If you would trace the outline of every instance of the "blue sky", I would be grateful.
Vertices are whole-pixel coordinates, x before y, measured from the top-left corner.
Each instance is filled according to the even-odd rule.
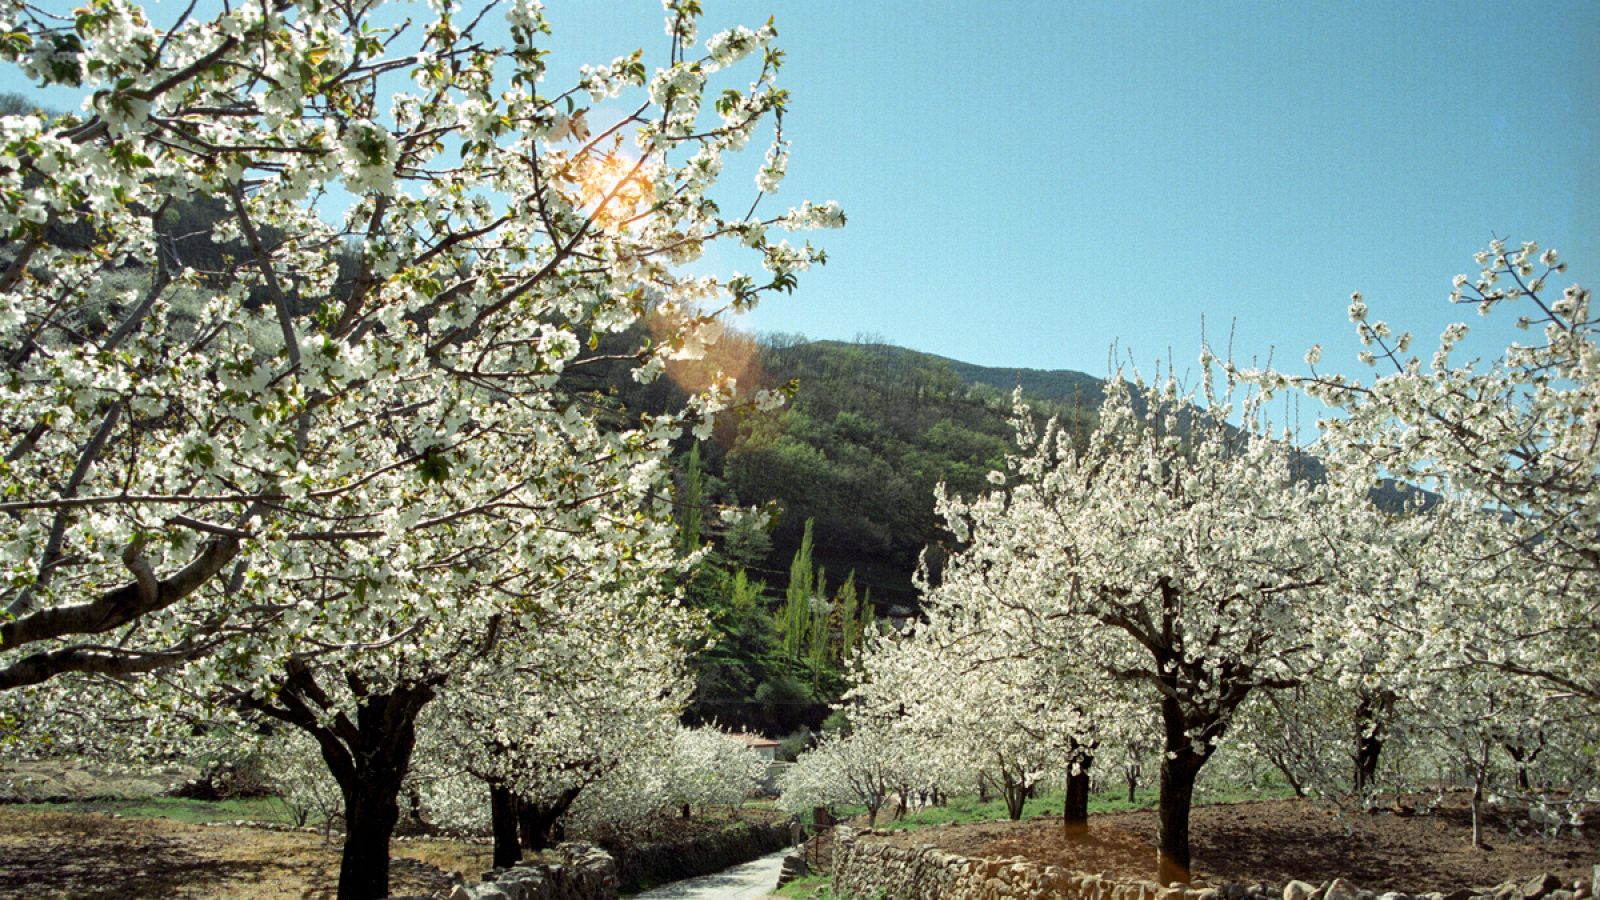
[[[1144,365],[1171,354],[1182,366],[1198,354],[1202,318],[1215,345],[1236,322],[1235,354],[1298,365],[1307,346],[1325,344],[1324,368],[1356,369],[1345,308],[1350,291],[1363,290],[1377,316],[1416,330],[1423,348],[1452,320],[1480,324],[1476,312],[1446,303],[1450,280],[1493,235],[1557,247],[1573,265],[1566,278],[1590,284],[1600,265],[1600,65],[1600,3],[1162,3],[708,0],[705,33],[738,21],[754,25],[775,14],[787,60],[783,81],[795,95],[786,128],[794,143],[793,164],[779,200],[838,199],[851,217],[847,229],[820,235],[832,261],[806,278],[796,296],[766,303],[747,326],[845,340],[860,333],[981,364],[1104,371],[1113,341]],[[559,66],[661,43],[656,0],[550,0]],[[1490,320],[1491,340],[1468,346],[1486,350],[1512,339],[1513,329]]]
[[[926,0],[706,0],[702,38],[727,25],[777,19],[793,101],[786,125],[794,156],[778,204],[836,198],[851,216],[846,230],[818,234],[832,261],[803,278],[799,292],[765,303],[741,327],[847,340],[861,334],[986,365],[1105,371],[1113,342],[1144,367],[1169,355],[1183,367],[1198,355],[1202,319],[1215,346],[1235,328],[1234,354],[1295,367],[1311,343],[1325,344],[1324,368],[1354,370],[1355,341],[1344,314],[1349,291],[1363,290],[1377,317],[1417,331],[1422,349],[1452,320],[1480,324],[1475,312],[1446,303],[1450,280],[1493,235],[1557,247],[1573,265],[1565,280],[1593,284],[1600,260],[1600,53],[1600,2],[1404,3],[953,2]],[[666,49],[659,0],[547,0],[554,33],[550,87],[566,86],[580,63],[599,63],[642,46],[652,62]],[[1516,336],[1503,318],[1468,349],[1489,352]],[[730,166],[725,176],[745,190],[754,165]],[[708,266],[751,268],[749,260],[714,255]]]

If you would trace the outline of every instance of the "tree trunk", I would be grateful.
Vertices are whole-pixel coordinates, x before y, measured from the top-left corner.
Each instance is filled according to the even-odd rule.
[[[408,768],[416,737],[416,722],[425,704],[434,697],[432,687],[399,689],[392,693],[368,697],[356,716],[360,739],[353,749],[355,784],[341,786],[346,800],[346,843],[342,857],[338,893],[339,900],[364,900],[389,896],[389,844],[399,817],[398,795]]]
[[[1163,885],[1186,883],[1190,880],[1191,857],[1189,835],[1189,821],[1195,782],[1204,758],[1196,755],[1185,744],[1184,749],[1176,752],[1176,758],[1164,758],[1160,769],[1159,838],[1157,869],[1158,882]]]
[[[1388,692],[1382,692],[1374,696],[1362,695],[1356,710],[1356,745],[1354,779],[1354,790],[1358,795],[1371,787],[1374,782],[1386,735],[1385,721],[1394,703],[1394,695]]]
[[[559,821],[582,790],[579,786],[564,791],[553,800],[535,803],[519,798],[518,819],[522,849],[530,851],[540,851],[550,848],[556,841],[554,835]]]
[[[1517,787],[1523,791],[1531,790],[1531,783],[1528,770],[1528,766],[1532,758],[1521,746],[1508,743],[1503,746],[1516,765],[1516,779]]]
[[[1136,793],[1139,781],[1140,771],[1137,767],[1130,766],[1125,769],[1125,774],[1127,786],[1127,802],[1131,805],[1136,803]]]
[[[497,785],[490,785],[491,822],[493,837],[493,866],[497,868],[511,867],[522,859],[518,838],[518,801],[511,789]]]
[[[1197,775],[1225,730],[1225,721],[1214,717],[1189,719],[1175,692],[1163,696],[1160,706],[1163,726],[1164,750],[1159,776],[1157,881],[1164,886],[1190,881],[1191,856],[1189,834],[1189,819]],[[1224,693],[1225,701],[1230,700],[1229,708],[1234,708],[1243,699],[1244,691]],[[1201,739],[1200,750],[1196,750],[1196,739]]]
[[[1088,821],[1088,804],[1090,792],[1089,768],[1092,763],[1092,757],[1085,755],[1078,760],[1075,771],[1069,771],[1066,779],[1063,812],[1063,825],[1069,831],[1087,831]]]
[[[277,694],[269,700],[246,696],[239,698],[245,706],[301,729],[316,740],[324,760],[341,790],[346,831],[337,894],[339,900],[373,900],[389,896],[389,843],[400,815],[398,798],[416,740],[415,724],[423,708],[434,696],[434,682],[405,685],[387,693],[369,693],[366,684],[354,673],[344,673],[343,681],[358,704],[353,720],[328,694],[310,665],[293,659],[287,665]]]
[[[397,801],[398,782],[384,783],[373,781],[344,792],[347,833],[342,855],[338,888],[338,900],[365,900],[388,897],[389,843],[400,814]]]
[[[1009,775],[1005,775],[1002,785],[1003,794],[1009,819],[1013,821],[1020,820],[1029,791],[1028,787],[1019,781],[1011,779]]]
[[[1471,797],[1471,821],[1472,831],[1471,835],[1472,847],[1476,849],[1483,849],[1481,822],[1481,809],[1484,793],[1482,775],[1475,778],[1473,791]]]

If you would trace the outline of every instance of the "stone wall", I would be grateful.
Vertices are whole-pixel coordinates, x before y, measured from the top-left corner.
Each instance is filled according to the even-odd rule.
[[[1149,880],[1117,880],[1037,864],[1021,858],[975,859],[953,855],[927,843],[912,849],[872,839],[887,832],[859,831],[839,826],[834,837],[832,864],[834,890],[841,898],[884,898],[888,900],[1109,900],[1301,900],[1586,900],[1600,878],[1600,866],[1596,866],[1594,878],[1566,883],[1551,875],[1475,890],[1409,895],[1361,890],[1341,878],[1321,885],[1294,881],[1280,888],[1265,884],[1227,884],[1206,888],[1162,887]]]
[[[616,863],[608,853],[590,844],[573,842],[559,845],[550,855],[555,861],[525,861],[507,869],[492,869],[485,873],[483,881],[475,885],[458,885],[449,895],[448,900],[615,900],[619,895]]]
[[[659,884],[713,873],[783,849],[790,845],[790,831],[785,823],[768,824],[741,823],[685,840],[636,845],[606,846],[616,861],[619,885],[623,891],[634,892],[642,886]]]

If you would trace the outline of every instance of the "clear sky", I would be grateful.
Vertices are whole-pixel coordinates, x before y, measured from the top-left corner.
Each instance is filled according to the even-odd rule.
[[[951,2],[947,0],[706,0],[702,38],[735,22],[756,26],[775,15],[788,61],[782,81],[794,94],[786,124],[794,155],[779,204],[836,198],[850,215],[848,228],[816,235],[832,256],[828,267],[805,276],[796,295],[770,301],[741,323],[744,328],[847,340],[861,334],[981,364],[1104,372],[1113,342],[1143,366],[1171,355],[1182,367],[1197,356],[1203,320],[1215,346],[1236,326],[1235,354],[1297,367],[1310,344],[1325,344],[1324,368],[1354,370],[1355,342],[1344,313],[1350,291],[1364,291],[1375,316],[1415,330],[1424,349],[1450,321],[1478,322],[1475,312],[1446,303],[1450,280],[1493,235],[1555,247],[1573,264],[1566,281],[1600,283],[1600,2],[1483,3],[1479,2]],[[666,46],[659,0],[546,0],[554,35],[550,88],[569,85],[580,63],[602,63],[641,46],[657,62]],[[1491,351],[1516,335],[1503,320],[1468,348]],[[730,165],[724,176],[747,189],[753,166]],[[707,266],[752,268],[748,260],[713,257]]]
[[[1447,304],[1450,280],[1493,235],[1557,247],[1572,264],[1568,279],[1594,285],[1600,268],[1600,2],[1430,3],[951,2],[934,0],[707,0],[704,36],[735,21],[755,25],[775,14],[793,101],[787,124],[795,155],[779,200],[838,199],[851,217],[847,229],[819,235],[832,260],[793,296],[763,304],[746,326],[848,340],[859,333],[981,364],[1104,371],[1113,341],[1144,363],[1172,354],[1181,365],[1197,356],[1203,318],[1215,345],[1236,320],[1235,353],[1295,364],[1313,342],[1327,345],[1324,368],[1354,368],[1355,340],[1344,315],[1348,294],[1361,289],[1378,317],[1415,328],[1425,348],[1449,321],[1478,322],[1475,311]],[[662,44],[657,0],[549,0],[560,65]]]

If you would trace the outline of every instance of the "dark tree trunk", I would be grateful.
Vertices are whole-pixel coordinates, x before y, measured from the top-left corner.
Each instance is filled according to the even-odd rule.
[[[1161,708],[1164,737],[1164,751],[1159,776],[1159,786],[1157,880],[1162,885],[1186,883],[1190,880],[1191,855],[1189,833],[1189,823],[1195,783],[1199,772],[1209,756],[1215,740],[1220,739],[1225,729],[1224,721],[1215,717],[1190,719],[1174,692],[1162,697]],[[1224,702],[1230,710],[1243,699],[1244,691],[1224,693]],[[1195,738],[1201,738],[1202,750],[1196,751]]]
[[[271,702],[247,697],[244,704],[305,731],[317,741],[323,757],[341,790],[346,828],[337,895],[340,900],[375,900],[389,895],[389,843],[400,816],[399,795],[415,743],[417,718],[434,695],[433,683],[411,684],[386,693],[369,693],[361,679],[348,673],[343,680],[360,703],[353,722],[348,714],[339,711],[307,664],[290,662],[278,694]]]
[[[1386,736],[1386,720],[1394,702],[1394,696],[1386,691],[1375,695],[1362,695],[1356,710],[1356,736],[1357,742],[1355,758],[1354,785],[1355,792],[1359,794],[1373,785]]]
[[[1160,771],[1159,836],[1157,868],[1158,882],[1163,885],[1186,883],[1190,880],[1191,859],[1189,833],[1189,821],[1196,778],[1205,759],[1188,750],[1185,744],[1185,749],[1177,752],[1176,758],[1164,758]]]
[[[1086,830],[1088,825],[1088,804],[1090,792],[1089,766],[1092,762],[1092,757],[1085,756],[1079,759],[1076,771],[1069,772],[1066,780],[1063,810],[1063,826],[1070,831],[1079,831]]]
[[[345,812],[347,832],[342,854],[338,890],[339,900],[363,900],[388,897],[389,843],[399,816],[398,806],[393,797],[399,785],[371,782],[344,793]]]
[[[1002,789],[1009,819],[1013,821],[1020,820],[1030,790],[1019,781],[1011,779],[1008,774],[1003,777]]]
[[[1531,782],[1528,767],[1537,753],[1530,754],[1524,747],[1514,744],[1506,744],[1505,749],[1516,765],[1516,779],[1517,787],[1523,791],[1531,790]]]
[[[1125,768],[1125,773],[1127,788],[1127,802],[1131,805],[1136,803],[1136,793],[1140,775],[1139,767],[1129,766]]]
[[[553,800],[534,804],[525,800],[519,801],[518,817],[522,849],[530,851],[542,851],[556,844],[555,834],[559,822],[581,791],[580,786],[565,790]]]
[[[350,748],[351,766],[347,770],[353,778],[339,779],[346,807],[346,840],[342,856],[338,892],[339,900],[365,900],[389,896],[389,844],[400,815],[398,798],[415,742],[415,726],[418,715],[433,695],[432,688],[412,688],[368,697],[357,713],[357,739]]]
[[[491,822],[493,837],[493,867],[506,868],[514,865],[522,859],[518,836],[518,802],[513,792],[508,788],[492,784],[490,788]]]

